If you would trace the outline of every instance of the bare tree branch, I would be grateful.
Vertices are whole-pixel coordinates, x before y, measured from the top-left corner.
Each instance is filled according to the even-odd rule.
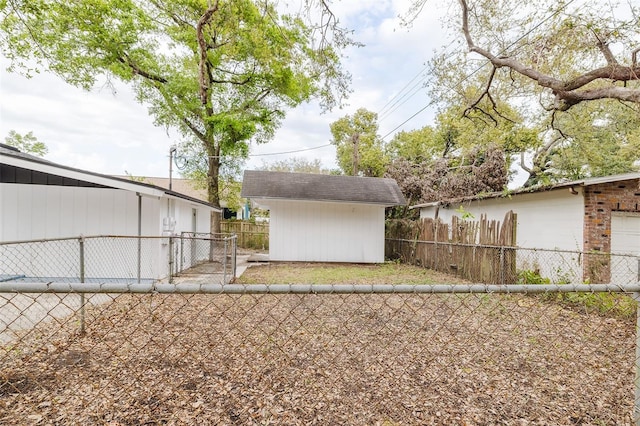
[[[161,84],[167,83],[168,80],[163,77],[149,72],[142,69],[131,61],[127,54],[125,54],[122,56],[117,58],[117,61],[121,63],[131,69],[133,73],[142,77],[148,80],[158,83],[163,83]]]
[[[618,61],[616,59],[610,49],[607,43],[599,38],[596,33],[596,35],[595,35],[598,40],[597,46],[603,54],[609,66],[614,66],[619,65]]]
[[[564,111],[581,102],[592,100],[609,98],[640,103],[640,89],[634,89],[626,87],[612,86],[578,90],[597,80],[603,80],[621,82],[635,81],[639,79],[640,67],[634,59],[632,66],[622,66],[616,60],[605,42],[598,39],[598,47],[607,60],[609,65],[592,70],[567,81],[556,78],[524,64],[513,57],[507,56],[497,56],[488,50],[476,45],[471,35],[469,27],[469,8],[467,0],[459,0],[462,11],[462,31],[470,51],[478,54],[489,60],[496,69],[506,67],[518,73],[535,81],[542,87],[550,89],[556,98],[553,109]]]

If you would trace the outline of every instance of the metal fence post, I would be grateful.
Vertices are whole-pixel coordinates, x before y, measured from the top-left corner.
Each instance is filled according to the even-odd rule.
[[[172,284],[173,282],[173,270],[174,258],[173,247],[174,243],[173,238],[172,236],[169,236],[169,265],[168,263],[169,269],[169,283]]]
[[[85,283],[85,257],[84,242],[84,238],[82,235],[79,239],[79,243],[80,279],[80,283]],[[85,294],[80,292],[80,334],[85,334]]]
[[[137,240],[137,283],[141,283],[142,258],[142,237],[138,235]]]
[[[633,293],[633,297],[636,302],[636,336],[635,359],[634,397],[634,410],[633,412],[634,422],[636,426],[640,426],[640,292]]]
[[[233,273],[232,278],[234,279],[236,278],[237,268],[237,235],[233,235],[231,238],[232,242],[232,271]]]
[[[224,244],[223,255],[223,284],[226,284],[227,268],[227,250],[228,238],[224,238],[223,240]]]
[[[184,240],[185,232],[183,231],[180,236],[180,253],[179,270],[181,273],[184,269],[183,261],[184,257]]]

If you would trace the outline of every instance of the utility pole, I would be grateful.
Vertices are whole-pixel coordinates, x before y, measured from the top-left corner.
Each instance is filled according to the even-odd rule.
[[[175,154],[177,150],[176,147],[170,147],[169,155],[169,189],[171,192],[172,188],[172,175],[173,159]]]
[[[359,150],[359,142],[360,134],[356,133],[352,135],[353,151],[353,170],[352,175],[354,176],[358,176]]]

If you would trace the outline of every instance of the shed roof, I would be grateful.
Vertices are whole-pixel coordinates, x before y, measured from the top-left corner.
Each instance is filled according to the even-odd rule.
[[[0,144],[0,181],[4,182],[25,183],[33,183],[68,186],[87,186],[127,190],[151,196],[165,196],[183,199],[195,203],[202,204],[215,210],[219,210],[208,203],[198,199],[175,191],[171,191],[155,185],[133,181],[127,178],[121,178],[70,167],[56,163],[22,152],[15,148],[4,144]],[[13,170],[14,180],[9,175]],[[59,178],[51,179],[46,176],[54,176]]]
[[[536,193],[575,187],[585,187],[602,184],[626,181],[631,180],[640,180],[640,173],[636,172],[599,177],[588,178],[543,186],[538,186],[516,189],[512,191],[504,191],[446,200],[437,201],[415,205],[410,207],[410,209],[439,206],[457,202],[471,201],[488,199],[509,197],[521,194]]]
[[[305,201],[323,201],[344,202],[385,205],[386,206],[405,205],[406,201],[395,180],[387,178],[372,178],[318,174],[260,171],[254,171],[246,170],[244,174],[241,196],[246,198],[261,199],[281,199]]]

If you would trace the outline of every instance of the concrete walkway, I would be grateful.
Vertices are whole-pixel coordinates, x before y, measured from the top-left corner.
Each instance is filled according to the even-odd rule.
[[[220,270],[220,265],[217,263],[206,263],[192,267],[181,273],[173,279],[174,284],[185,283],[209,284],[212,283],[221,283],[224,278],[224,274]],[[236,278],[240,277],[249,267],[256,265],[262,265],[268,263],[268,254],[262,253],[242,253],[236,255]],[[229,270],[225,279],[229,280],[231,272]]]

